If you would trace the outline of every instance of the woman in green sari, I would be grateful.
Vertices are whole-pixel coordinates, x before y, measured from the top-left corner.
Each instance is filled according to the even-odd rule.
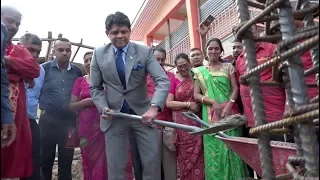
[[[212,124],[227,116],[234,114],[239,113],[237,105],[235,102],[238,95],[238,86],[234,72],[234,68],[232,64],[223,62],[220,56],[223,51],[223,49],[220,39],[214,38],[207,42],[206,46],[209,63],[208,65],[192,69],[195,81],[194,84],[194,99],[202,104],[202,119],[207,123]],[[248,175],[245,163],[231,150],[220,140],[213,135],[206,135],[203,137],[204,145],[205,171],[206,180],[237,180]],[[238,127],[238,129],[227,131],[226,134],[233,136],[242,136],[242,129]]]

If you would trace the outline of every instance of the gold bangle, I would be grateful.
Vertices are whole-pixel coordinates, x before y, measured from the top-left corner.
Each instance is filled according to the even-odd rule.
[[[230,102],[235,103],[235,100],[231,99]]]
[[[204,104],[204,102],[205,96],[203,96],[201,100],[201,103]]]
[[[191,104],[192,103],[188,102],[188,109],[190,109]]]

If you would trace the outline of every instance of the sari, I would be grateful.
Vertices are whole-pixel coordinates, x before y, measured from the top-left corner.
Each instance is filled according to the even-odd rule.
[[[204,165],[203,146],[202,135],[192,135],[185,131],[180,130],[176,130],[176,143],[177,159],[178,165],[180,172],[180,180],[204,180]],[[193,83],[191,77],[181,82],[175,78],[175,82],[171,82],[170,93],[174,95],[174,101],[185,102],[194,102],[193,93]],[[190,111],[187,109],[181,109],[177,110],[173,110],[172,115],[173,115],[173,119],[176,123],[199,127],[201,126],[194,121],[190,120],[184,116],[183,117],[183,112]]]
[[[83,180],[108,180],[107,163],[106,153],[105,146],[105,138],[104,134],[100,129],[100,114],[95,106],[91,106],[93,107],[88,107],[78,112],[78,119],[80,144],[81,154],[82,158]],[[79,100],[85,99],[91,97],[90,92],[90,86],[85,77],[80,77],[75,81],[72,93],[72,95],[79,97]],[[131,162],[129,157],[129,161],[127,165],[126,172],[127,180],[132,180],[133,178],[132,167]]]
[[[246,177],[248,174],[247,168],[245,164],[237,154],[231,150],[220,140],[213,135],[204,135],[203,139],[204,145],[205,173],[206,180],[237,180],[240,178]],[[203,95],[216,100],[223,106],[224,106],[229,102],[232,91],[231,83],[230,78],[230,74],[234,73],[234,69],[231,63],[224,63],[219,71],[208,71],[206,67],[199,67],[192,70],[194,74],[194,79],[198,82]],[[214,121],[218,121],[215,117],[213,112],[211,112],[211,106],[204,104],[202,106],[202,119],[209,124]],[[237,129],[224,132],[230,136],[242,136],[242,128],[237,128]],[[238,114],[236,104],[234,104],[232,112]]]

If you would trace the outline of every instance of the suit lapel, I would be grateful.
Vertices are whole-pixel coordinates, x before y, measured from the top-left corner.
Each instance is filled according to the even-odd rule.
[[[116,65],[115,60],[114,50],[112,44],[107,50],[106,54],[105,55],[105,59],[107,60],[109,65],[110,65],[110,68],[107,68],[111,71],[115,78],[118,82],[119,83],[121,84],[121,82],[118,74]]]
[[[133,43],[129,42],[131,43],[129,43],[128,52],[126,56],[125,72],[126,80],[126,85],[128,85],[128,81],[131,73],[132,71],[132,69],[135,63],[136,57],[137,56],[135,48]]]

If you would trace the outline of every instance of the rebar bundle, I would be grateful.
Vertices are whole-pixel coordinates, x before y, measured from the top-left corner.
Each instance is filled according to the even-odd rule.
[[[319,144],[317,138],[316,131],[319,125],[319,96],[310,100],[308,97],[308,87],[319,87],[319,26],[315,24],[314,19],[319,16],[319,2],[311,4],[309,0],[297,0],[294,8],[289,0],[260,0],[256,2],[248,0],[237,0],[236,3],[240,25],[235,30],[236,38],[241,39],[244,49],[244,54],[246,62],[247,73],[240,78],[240,83],[250,86],[250,92],[253,110],[256,126],[250,130],[250,134],[257,134],[261,164],[263,172],[262,176],[264,180],[287,179],[319,179]],[[273,158],[270,143],[270,135],[275,132],[279,133],[293,133],[297,151],[297,157],[290,157],[286,166],[288,173],[276,177],[273,162]],[[284,119],[271,123],[267,123],[261,85],[267,86],[276,85],[280,85],[285,89],[288,109],[284,114]],[[258,65],[254,42],[266,42],[277,44],[277,54],[264,64]],[[269,82],[260,82],[260,72],[271,67],[278,68],[279,73],[273,77],[273,81]],[[309,50],[312,57],[313,68],[304,71],[301,55]],[[250,27],[258,23],[264,23],[265,27],[264,31],[264,36],[254,38]],[[249,6],[261,9],[261,13],[253,18],[250,17]],[[314,76],[316,84],[306,84],[305,80],[305,76]],[[299,29],[295,28],[295,20],[304,22],[304,27]]]

